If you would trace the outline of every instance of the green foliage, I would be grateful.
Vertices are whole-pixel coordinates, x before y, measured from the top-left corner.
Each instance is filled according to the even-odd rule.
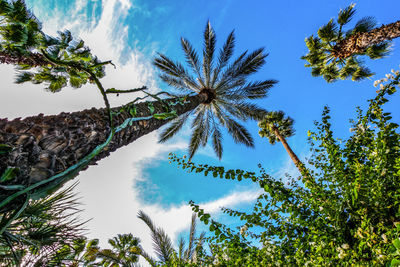
[[[242,221],[243,225],[234,230],[214,220],[195,203],[190,202],[192,209],[214,234],[211,240],[212,255],[207,257],[205,261],[216,266],[339,266],[344,263],[357,266],[398,265],[400,260],[400,162],[400,134],[398,130],[399,125],[393,122],[389,112],[384,112],[382,107],[388,100],[387,96],[395,93],[399,86],[400,72],[394,72],[374,84],[379,87],[376,97],[369,101],[369,108],[365,113],[359,108],[357,119],[352,121],[351,136],[346,140],[341,140],[334,137],[328,108],[324,109],[321,122],[316,123],[317,132],[309,132],[309,138],[312,154],[309,164],[309,175],[301,177],[287,177],[281,181],[275,179],[266,173],[260,165],[260,175],[239,170],[226,170],[222,167],[199,165],[171,154],[170,159],[188,171],[208,174],[212,173],[214,177],[233,179],[251,178],[264,191],[258,198],[251,212],[244,212],[223,208],[223,212]]]
[[[41,41],[41,27],[40,23],[28,9],[23,0],[12,1],[0,0],[0,35],[2,36],[1,45],[1,49],[11,53],[26,54],[26,51],[39,45]]]
[[[15,266],[19,265],[22,261],[27,266],[34,263],[38,266],[50,264],[54,253],[53,252],[64,247],[70,247],[82,233],[81,224],[75,215],[80,211],[76,208],[78,204],[75,196],[72,192],[73,186],[40,200],[27,200],[24,205],[24,209],[18,209],[0,214],[0,254],[1,262]]]
[[[280,140],[279,139],[275,132],[277,131],[282,137],[286,138],[294,135],[293,123],[294,123],[293,119],[289,117],[285,117],[284,111],[273,111],[267,113],[262,120],[259,121],[258,125],[260,128],[259,135],[262,137],[267,137],[271,145]]]
[[[187,249],[183,237],[179,241],[179,245],[178,250],[175,250],[172,245],[172,241],[162,228],[156,227],[149,216],[142,211],[139,211],[138,218],[145,222],[151,232],[155,254],[157,255],[158,261],[154,259],[141,248],[139,250],[140,255],[144,257],[151,266],[198,266],[202,261],[202,256],[204,255],[203,244],[205,232],[203,233],[196,239],[196,214],[193,214],[190,228]]]
[[[344,80],[350,78],[354,81],[359,81],[374,75],[368,68],[364,66],[362,61],[357,58],[360,56],[365,55],[372,59],[378,59],[387,55],[389,51],[390,42],[384,42],[377,44],[372,44],[363,50],[348,54],[345,56],[339,55],[342,51],[345,42],[349,40],[357,34],[369,32],[376,27],[376,23],[372,17],[365,17],[358,21],[354,27],[346,32],[343,31],[343,26],[346,26],[352,19],[355,13],[354,5],[351,5],[343,10],[340,10],[336,22],[332,19],[325,25],[319,28],[318,33],[318,38],[312,35],[304,40],[309,52],[300,58],[308,62],[305,66],[311,68],[311,73],[313,77],[322,76],[328,82],[333,82],[339,79]]]
[[[187,39],[181,38],[181,43],[190,71],[181,64],[175,62],[161,53],[154,61],[154,65],[164,73],[160,75],[161,80],[181,91],[198,93],[205,96],[206,100],[192,111],[174,120],[171,125],[161,133],[160,142],[164,142],[175,135],[183,126],[187,120],[188,116],[194,113],[195,117],[191,126],[192,130],[189,147],[189,155],[191,159],[199,147],[207,144],[209,137],[212,137],[212,146],[218,157],[222,158],[222,140],[221,127],[225,127],[236,142],[252,147],[254,143],[252,138],[248,131],[234,119],[246,120],[250,119],[257,120],[261,118],[266,111],[254,104],[246,101],[266,97],[268,91],[277,81],[270,80],[251,82],[246,82],[248,76],[258,71],[265,62],[266,55],[263,48],[258,49],[251,53],[244,52],[232,64],[228,64],[233,54],[235,40],[234,31],[230,33],[219,54],[217,59],[214,58],[216,46],[216,34],[208,21],[205,28],[204,37],[203,60],[201,65],[198,55]]]

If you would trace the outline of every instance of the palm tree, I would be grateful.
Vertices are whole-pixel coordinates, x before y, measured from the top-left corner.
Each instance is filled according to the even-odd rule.
[[[186,39],[181,38],[181,44],[188,64],[193,72],[194,76],[180,64],[159,53],[153,64],[164,73],[159,77],[171,86],[184,92],[191,92],[203,97],[196,108],[175,119],[168,128],[162,132],[160,142],[165,142],[179,131],[192,113],[196,116],[191,124],[192,131],[189,148],[189,159],[193,156],[200,145],[205,146],[209,138],[212,137],[212,145],[217,155],[220,159],[223,153],[221,127],[225,127],[236,142],[245,144],[247,146],[254,146],[252,137],[242,125],[236,122],[235,118],[243,120],[251,119],[258,120],[265,114],[265,110],[253,104],[246,101],[266,97],[268,89],[272,87],[277,81],[269,80],[253,82],[246,82],[247,77],[257,71],[265,62],[266,55],[262,47],[249,54],[243,52],[232,64],[228,65],[233,53],[235,39],[233,30],[229,35],[219,54],[218,59],[214,59],[216,39],[216,34],[208,21],[204,33],[203,63],[201,65],[196,52]]]
[[[357,57],[365,55],[372,59],[378,59],[388,54],[390,43],[391,40],[400,36],[400,20],[375,29],[376,23],[372,17],[365,17],[358,21],[354,27],[346,32],[342,28],[351,21],[355,13],[354,4],[339,12],[336,22],[332,20],[318,30],[318,38],[312,35],[305,40],[309,52],[301,58],[309,62],[304,66],[313,68],[311,74],[314,76],[322,76],[327,82],[333,82],[340,78],[341,79],[351,78],[355,82],[374,75],[369,69],[363,66],[362,62]]]
[[[76,215],[79,211],[77,208],[78,203],[76,197],[72,192],[74,185],[39,200],[30,200],[27,198],[23,208],[8,212],[0,213],[0,255],[1,263],[8,264],[12,266],[47,266],[51,263],[54,252],[63,247],[70,247],[78,239],[82,236],[83,232],[82,227],[83,223],[78,221]]]
[[[139,247],[140,240],[131,234],[118,234],[117,237],[107,240],[112,247],[112,249],[105,249],[99,250],[96,257],[102,259],[100,263],[103,266],[119,266],[128,267],[135,266],[139,258],[139,254],[141,250],[140,245]]]
[[[265,137],[269,139],[270,144],[274,144],[280,141],[289,155],[292,160],[301,173],[303,173],[304,169],[302,163],[286,141],[286,138],[294,135],[293,123],[293,119],[289,117],[285,117],[284,112],[280,111],[273,111],[268,113],[258,124],[260,128],[259,134],[261,137]]]
[[[192,215],[188,244],[187,248],[186,248],[184,239],[181,237],[179,241],[178,252],[174,249],[170,238],[161,227],[156,227],[149,216],[142,211],[139,211],[138,218],[145,222],[151,231],[153,243],[153,247],[159,261],[157,261],[150,256],[143,249],[140,254],[153,266],[161,265],[164,266],[187,266],[187,264],[196,264],[197,258],[197,254],[202,248],[205,234],[204,232],[196,239],[196,214]]]
[[[94,266],[100,266],[99,258],[98,255],[101,250],[98,245],[100,240],[96,239],[89,240],[85,237],[81,237],[73,240],[72,244],[67,244],[63,246],[52,255],[50,259],[47,263],[48,266],[59,266],[66,267],[64,266],[72,267],[85,266],[89,267]]]
[[[79,171],[107,156],[112,152],[159,128],[174,118],[171,125],[161,135],[162,142],[173,136],[193,112],[195,116],[192,125],[194,129],[189,148],[191,158],[200,145],[206,145],[209,136],[212,136],[213,146],[218,156],[222,157],[222,135],[220,126],[225,127],[235,140],[249,146],[253,146],[253,139],[245,128],[233,118],[243,119],[260,119],[266,112],[255,104],[245,101],[265,97],[268,90],[277,81],[246,82],[247,77],[258,70],[265,62],[266,55],[261,48],[247,55],[245,51],[232,64],[227,65],[233,53],[235,37],[232,31],[221,50],[217,62],[213,60],[216,38],[209,22],[204,33],[205,40],[204,57],[201,75],[198,57],[187,40],[182,39],[182,45],[190,64],[197,73],[197,80],[190,76],[188,71],[162,54],[153,63],[164,72],[160,77],[171,85],[184,91],[193,90],[193,95],[181,95],[164,99],[151,95],[158,100],[136,103],[138,99],[121,107],[110,108],[107,98],[107,93],[122,93],[138,91],[144,88],[128,90],[105,89],[99,80],[104,74],[104,65],[111,62],[100,62],[81,41],[74,41],[69,32],[61,32],[58,39],[41,34],[41,43],[36,45],[37,49],[33,50],[25,43],[20,45],[18,50],[29,51],[23,55],[29,57],[30,51],[38,51],[49,64],[43,66],[38,63],[37,67],[21,65],[17,82],[47,83],[49,91],[56,92],[69,83],[77,88],[89,81],[97,85],[105,100],[106,108],[85,110],[76,112],[47,116],[40,115],[14,120],[0,119],[0,175],[7,174],[5,178],[0,181],[7,191],[0,191],[0,210],[13,209],[23,202],[23,197],[29,192],[31,196],[42,197],[77,175]],[[13,40],[6,39],[6,46]],[[15,50],[5,49],[9,54]],[[31,16],[25,9],[25,16]]]

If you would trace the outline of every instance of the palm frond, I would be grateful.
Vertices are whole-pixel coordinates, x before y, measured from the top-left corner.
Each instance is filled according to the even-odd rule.
[[[159,142],[162,143],[166,142],[168,140],[174,136],[183,126],[187,120],[187,119],[191,113],[191,111],[188,112],[178,117],[171,121],[170,126],[163,131],[160,135]]]
[[[237,77],[246,76],[255,72],[265,63],[265,59],[268,55],[269,54],[264,54],[264,48],[259,48],[250,54],[239,63],[242,63],[238,65],[235,71],[232,75],[233,77]]]
[[[195,248],[194,245],[196,230],[196,217],[197,219],[196,213],[193,213],[192,215],[190,228],[189,232],[189,236],[188,247],[185,253],[185,260],[187,260],[191,259]]]
[[[236,143],[242,143],[247,146],[252,147],[254,147],[254,143],[253,139],[248,131],[242,125],[238,123],[234,120],[229,118],[227,121],[227,125],[228,131],[231,135]]]
[[[189,155],[189,159],[191,159],[192,158],[199,147],[201,143],[202,136],[204,133],[204,125],[202,120],[200,123],[196,124],[194,124],[194,128],[190,139],[189,146],[189,151],[188,149]]]
[[[199,91],[199,85],[194,81],[192,77],[190,77],[185,69],[181,64],[177,63],[175,63],[170,59],[164,55],[160,53],[158,55],[159,57],[154,59],[153,64],[161,70],[166,74],[180,79],[185,83],[186,87],[187,88],[194,91]]]
[[[204,88],[203,80],[200,71],[200,65],[198,57],[196,52],[193,48],[191,44],[186,39],[182,38],[181,39],[181,43],[183,51],[184,51],[187,63],[189,64],[197,75],[198,76],[198,80]]]
[[[258,120],[262,119],[266,114],[267,112],[266,110],[260,107],[255,104],[242,101],[230,101],[224,102],[220,101],[223,103],[221,103],[224,109],[229,112],[232,116],[236,117],[244,121],[248,120],[246,119]]]
[[[212,116],[211,111],[209,106],[206,106],[205,114],[203,123],[205,124],[203,126],[204,130],[201,139],[201,144],[202,146],[206,146],[207,142],[208,142],[208,138],[210,134],[209,135],[211,120],[212,122]]]
[[[264,80],[266,81],[261,81],[251,82],[242,86],[238,88],[235,87],[231,88],[236,90],[229,90],[225,93],[227,98],[234,99],[252,99],[263,98],[267,96],[268,91],[273,85],[277,83],[277,81],[275,80]]]
[[[140,210],[137,217],[143,221],[144,221],[151,231],[152,233],[153,247],[156,254],[160,261],[166,263],[170,262],[171,256],[174,251],[171,240],[168,236],[164,231],[163,229],[159,228],[156,227],[152,221],[149,216],[142,211]]]
[[[210,87],[210,78],[213,61],[214,52],[215,52],[216,37],[214,31],[211,26],[210,22],[208,20],[204,33],[204,39],[203,60],[203,73],[205,81],[205,86]]]
[[[212,88],[214,86],[216,82],[220,72],[227,64],[229,60],[233,54],[235,42],[234,31],[232,31],[229,35],[223,47],[220,51],[220,53],[218,59],[218,64],[216,68],[214,70],[212,79],[211,84]]]
[[[220,74],[221,77],[215,87],[216,91],[217,89],[218,91],[222,84],[225,84],[236,81],[238,78],[236,74],[236,71],[246,56],[247,55],[247,51],[245,51],[231,64],[227,67],[221,75]]]
[[[218,127],[219,126],[214,126],[214,128],[212,136],[212,142],[213,148],[219,159],[221,159],[223,151],[222,142],[222,135]]]
[[[343,10],[340,10],[338,16],[337,23],[340,25],[344,25],[350,22],[353,17],[355,13],[354,5],[351,5],[347,7]]]
[[[185,243],[184,239],[182,238],[184,237],[180,237],[179,239],[178,246],[178,258],[180,259],[184,259]]]
[[[331,19],[328,23],[321,27],[318,31],[318,35],[320,39],[324,42],[331,42],[335,41],[338,36],[337,35],[337,26],[335,22]]]
[[[364,17],[358,21],[352,31],[352,34],[357,33],[361,33],[368,32],[375,28],[376,24],[376,21],[374,17],[368,16],[366,17]]]

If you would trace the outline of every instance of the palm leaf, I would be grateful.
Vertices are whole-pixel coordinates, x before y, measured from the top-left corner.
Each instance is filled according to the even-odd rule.
[[[204,127],[203,123],[199,123],[195,125],[195,126],[192,133],[189,144],[189,159],[191,159],[199,147],[199,146],[201,143],[202,136],[204,133]]]
[[[191,259],[195,248],[194,245],[196,230],[196,213],[193,213],[192,215],[190,229],[188,247],[185,254],[185,260],[187,260]]]
[[[349,6],[343,10],[340,10],[339,12],[337,21],[339,25],[344,25],[350,22],[354,15],[355,14],[354,5],[351,5]]]
[[[368,16],[359,20],[356,24],[353,30],[352,29],[352,34],[360,32],[358,33],[361,33],[368,32],[372,30],[373,30],[376,25],[376,21],[374,17]]]
[[[250,134],[243,126],[232,119],[229,118],[227,121],[228,123],[227,125],[228,131],[231,135],[236,143],[242,143],[247,146],[252,147],[254,147],[254,143],[253,139]]]
[[[222,142],[222,135],[218,127],[216,126],[215,125],[212,136],[212,140],[213,148],[219,159],[221,159],[223,151]]]
[[[153,247],[156,254],[160,261],[164,263],[169,263],[173,252],[174,252],[171,239],[168,236],[161,228],[157,228],[153,223],[149,216],[142,211],[140,210],[138,213],[138,218],[145,222],[146,224],[150,229],[152,233]]]
[[[181,39],[181,44],[185,54],[187,63],[189,64],[197,75],[199,81],[203,87],[205,86],[203,83],[200,71],[200,65],[196,51],[194,50],[192,46],[186,39],[182,38]]]
[[[166,142],[168,140],[174,136],[183,126],[187,119],[191,113],[191,111],[190,111],[186,113],[173,120],[172,121],[169,127],[164,130],[160,135],[159,142],[162,143]]]
[[[203,73],[205,81],[205,86],[210,87],[210,74],[212,67],[213,60],[213,56],[215,51],[216,37],[214,31],[211,26],[210,22],[208,20],[204,33],[204,39],[203,60]]]
[[[232,31],[229,35],[223,47],[220,52],[218,59],[218,64],[213,73],[213,77],[211,82],[211,86],[214,86],[217,79],[221,70],[226,66],[229,60],[233,54],[235,42],[234,31]]]

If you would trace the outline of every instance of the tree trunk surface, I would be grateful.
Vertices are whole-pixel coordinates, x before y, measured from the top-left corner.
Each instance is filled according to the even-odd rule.
[[[302,173],[302,163],[294,152],[288,144],[285,138],[280,134],[279,130],[275,127],[274,126],[273,130],[275,134],[281,142],[287,152],[297,168],[299,169],[300,173]]]
[[[0,51],[0,63],[3,64],[10,64],[17,65],[21,64],[28,65],[34,67],[52,65],[52,63],[45,59],[43,55],[38,53],[31,53],[28,55],[21,55],[17,53],[9,53],[2,51]]]
[[[81,159],[92,152],[97,146],[105,142],[111,132],[106,108],[93,108],[81,111],[47,116],[41,114],[23,119],[18,118],[10,121],[6,119],[0,119],[0,144],[5,144],[14,148],[7,154],[0,155],[0,176],[9,167],[15,167],[19,169],[17,176],[6,184],[30,185],[46,179],[65,170],[75,164]],[[106,157],[112,152],[159,128],[172,119],[158,119],[152,118],[148,120],[135,121],[129,126],[115,134],[108,146],[104,149],[89,164],[95,164],[99,160]],[[185,103],[173,105],[179,98],[164,99],[164,103],[170,103],[170,109],[176,110],[178,116],[195,108],[207,98],[203,94],[193,96],[187,97]],[[136,109],[136,117],[146,117],[156,113],[163,113],[167,111],[165,106],[159,101],[153,102],[141,102],[134,105]],[[126,110],[117,115],[113,116],[114,127],[120,125],[128,118],[133,116]],[[122,107],[112,108],[112,112],[119,112]],[[148,103],[155,108],[152,113]],[[7,192],[0,188],[0,195]]]
[[[369,32],[361,33],[357,33],[341,41],[334,46],[332,54],[336,57],[342,59],[346,58],[352,55],[364,52],[366,48],[372,45],[391,40],[395,38],[400,37],[400,21],[398,21],[390,24],[384,25]]]

